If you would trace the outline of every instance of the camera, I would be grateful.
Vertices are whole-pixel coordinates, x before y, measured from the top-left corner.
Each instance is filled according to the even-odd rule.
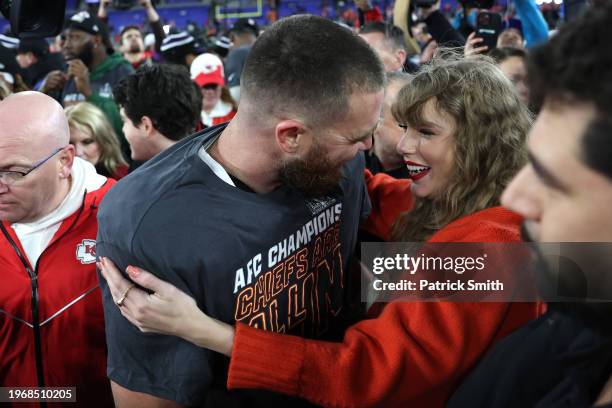
[[[63,22],[66,5],[66,0],[47,0],[43,1],[33,0],[0,0],[0,12],[11,22],[11,29],[13,33],[21,38],[44,37],[49,37],[54,36],[60,33],[63,27]]]

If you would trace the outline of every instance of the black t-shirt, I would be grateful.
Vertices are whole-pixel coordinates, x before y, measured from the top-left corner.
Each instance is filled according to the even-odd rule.
[[[348,261],[354,250],[359,222],[369,210],[369,201],[363,179],[364,157],[360,154],[343,167],[343,178],[335,193],[316,199],[308,199],[296,191],[283,186],[268,194],[257,194],[237,188],[220,179],[198,155],[200,148],[223,130],[222,125],[204,131],[171,147],[119,182],[106,196],[99,211],[98,255],[110,257],[122,271],[129,265],[139,266],[170,282],[195,298],[200,308],[213,317],[226,322],[238,321],[263,329],[314,338],[323,338],[343,323],[337,320],[345,307],[344,289],[347,284]],[[108,349],[108,374],[110,379],[129,389],[194,406],[203,404],[210,390],[225,392],[225,375],[218,365],[219,356],[176,337],[142,333],[122,317],[102,279]]]

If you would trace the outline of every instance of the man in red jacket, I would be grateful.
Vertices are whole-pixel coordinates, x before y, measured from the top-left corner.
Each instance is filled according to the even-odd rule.
[[[93,166],[75,157],[74,147],[69,144],[69,128],[61,106],[49,96],[35,92],[23,92],[11,96],[0,103],[0,224],[0,270],[2,274],[0,289],[0,384],[4,387],[77,387],[71,391],[72,402],[65,402],[68,407],[112,407],[110,387],[105,375],[106,357],[103,310],[95,267],[97,223],[96,218],[98,205],[113,182],[97,174]],[[41,402],[30,406],[63,406]],[[62,399],[68,400],[68,394],[62,393]],[[19,402],[18,407],[29,406]]]

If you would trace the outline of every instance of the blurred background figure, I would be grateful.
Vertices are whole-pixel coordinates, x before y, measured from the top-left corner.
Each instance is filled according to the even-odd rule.
[[[366,166],[374,175],[382,172],[390,175],[396,178],[409,178],[409,173],[402,156],[397,150],[397,146],[404,132],[393,117],[391,107],[395,103],[400,90],[409,83],[413,76],[411,74],[400,72],[387,73],[387,81],[382,113],[382,121],[374,133],[373,140],[373,147],[366,156]]]
[[[505,47],[507,48],[494,48],[489,54],[496,62],[499,67],[507,77],[511,80],[515,87],[521,98],[526,104],[529,103],[529,90],[527,84],[526,52],[522,49]]]
[[[16,60],[15,49],[9,49],[1,45],[0,46],[0,83],[8,90],[9,94],[24,91],[29,89],[25,83],[22,76],[22,72]]]
[[[411,28],[412,34],[414,38],[418,43],[421,49],[421,52],[419,56],[419,64],[424,64],[430,61],[433,57],[435,52],[438,47],[437,43],[433,37],[428,31],[427,24],[423,21],[419,21]]]
[[[253,18],[242,18],[237,20],[232,27],[228,36],[232,45],[226,58],[226,82],[233,99],[238,102],[240,98],[240,78],[245,62],[253,44],[256,40],[259,34],[259,27],[257,23]]]
[[[125,157],[130,157],[129,145],[122,134],[122,123],[118,108],[113,98],[112,88],[118,81],[134,72],[132,66],[119,53],[115,52],[110,41],[107,28],[99,19],[84,10],[67,19],[63,34],[65,38],[62,51],[67,67],[65,71],[61,70],[51,71],[46,77],[40,91],[50,95],[61,94],[59,100],[64,107],[87,101],[95,105],[103,111],[120,139],[121,146]]]
[[[377,22],[371,22],[362,27],[358,35],[367,42],[376,52],[383,63],[386,72],[392,72],[403,71],[407,56],[404,39],[404,34],[401,28],[389,23]]]
[[[372,22],[383,22],[383,16],[380,10],[377,6],[373,6],[369,0],[355,0],[355,4],[357,7],[357,11],[358,17],[355,23],[356,28],[362,27]]]
[[[142,65],[148,65],[152,64],[151,53],[146,51],[142,32],[138,26],[127,26],[120,32],[120,50],[124,58],[130,62],[135,70]]]
[[[32,89],[37,91],[41,88],[45,78],[48,73],[54,70],[60,70],[64,68],[64,59],[60,52],[50,52],[50,48],[48,42],[43,38],[23,38],[19,43],[17,50],[17,62],[24,72],[24,79],[27,85]]]
[[[147,50],[145,44],[143,32],[139,26],[134,24],[130,24],[123,27],[119,33],[120,43],[119,49],[125,59],[131,63],[134,69],[136,69],[143,64],[151,64],[152,60],[153,50]],[[162,22],[151,0],[138,0],[139,5],[142,6],[147,18],[148,23],[153,32],[153,36],[156,47],[160,47],[165,35]],[[103,22],[108,25],[108,9],[112,0],[101,0],[99,6],[97,16]]]
[[[76,155],[94,165],[98,174],[118,180],[128,174],[128,166],[122,155],[118,138],[103,112],[92,104],[84,102],[66,108],[65,113],[70,127],[70,143],[75,147]]]
[[[223,64],[220,58],[213,54],[206,53],[197,57],[193,62],[190,69],[191,79],[201,88],[202,98],[202,106],[201,121],[203,125],[207,127],[226,122],[232,119],[236,113],[237,105],[225,84]]]
[[[200,53],[195,38],[186,31],[181,31],[168,34],[163,40],[160,48],[164,61],[175,64],[184,66],[188,68],[190,67],[193,61],[198,55]]]
[[[507,48],[507,47],[519,49],[525,49],[524,41],[523,37],[520,31],[516,28],[508,28],[501,33],[498,38],[497,45],[498,48]]]

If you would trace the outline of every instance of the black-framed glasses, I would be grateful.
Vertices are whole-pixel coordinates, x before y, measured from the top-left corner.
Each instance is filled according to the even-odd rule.
[[[19,182],[26,176],[49,160],[58,153],[65,148],[60,148],[55,150],[52,154],[45,158],[33,164],[32,168],[24,172],[20,171],[6,170],[0,170],[0,181],[6,185],[12,185]]]

